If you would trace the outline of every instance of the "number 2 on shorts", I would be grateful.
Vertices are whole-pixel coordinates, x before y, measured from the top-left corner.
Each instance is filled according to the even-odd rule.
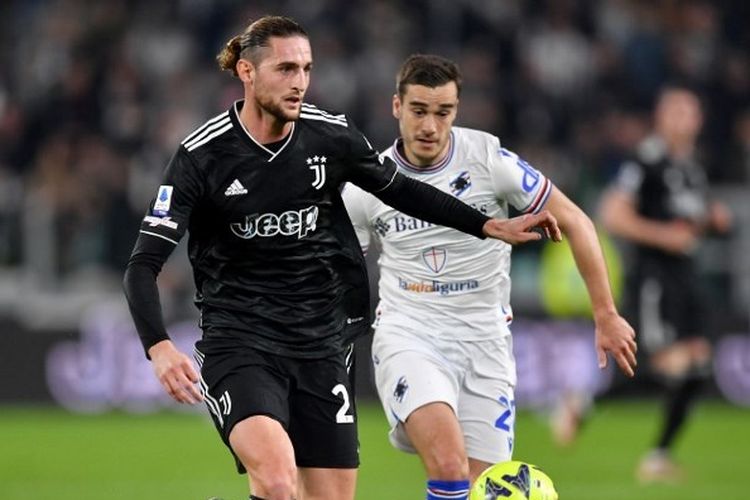
[[[509,400],[503,396],[499,398],[499,401],[506,409],[495,422],[494,426],[497,428],[510,433],[511,427],[511,421],[515,407],[515,400]]]
[[[336,414],[336,422],[349,424],[354,422],[354,415],[348,415],[347,412],[349,409],[350,405],[348,392],[346,388],[343,384],[338,384],[330,391],[335,395],[340,396],[343,400],[342,405]]]

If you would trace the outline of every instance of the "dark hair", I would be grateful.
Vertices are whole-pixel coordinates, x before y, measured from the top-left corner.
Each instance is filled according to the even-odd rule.
[[[420,85],[432,88],[438,87],[453,81],[457,87],[457,92],[460,96],[462,77],[457,64],[446,58],[437,55],[421,54],[413,54],[406,59],[399,70],[397,77],[397,90],[399,97],[403,97],[406,92],[407,85]]]
[[[269,47],[269,39],[273,37],[286,38],[297,36],[309,38],[307,33],[301,25],[289,17],[268,15],[260,18],[249,25],[244,32],[231,38],[217,56],[217,60],[222,70],[230,71],[237,77],[236,63],[241,58],[246,58],[256,64],[260,59],[259,49]]]

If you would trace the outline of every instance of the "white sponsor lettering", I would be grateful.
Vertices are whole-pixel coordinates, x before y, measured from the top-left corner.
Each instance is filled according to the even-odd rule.
[[[311,231],[315,231],[319,212],[318,207],[314,205],[297,211],[286,211],[279,215],[268,213],[260,215],[256,214],[246,216],[243,222],[230,224],[231,231],[237,236],[243,239],[251,239],[255,237],[272,237],[277,235],[290,236],[297,235],[298,240],[304,237]]]
[[[178,228],[178,224],[170,219],[172,217],[165,217],[145,216],[144,221],[148,223],[150,227],[164,226],[175,230]]]

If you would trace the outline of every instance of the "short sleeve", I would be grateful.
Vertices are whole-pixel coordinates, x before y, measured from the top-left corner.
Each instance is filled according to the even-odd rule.
[[[640,163],[630,160],[632,161],[627,161],[622,164],[614,180],[613,185],[614,189],[624,192],[634,197],[637,197],[643,184],[645,176],[644,168]]]
[[[549,179],[518,155],[510,150],[501,147],[498,139],[494,137],[488,153],[489,158],[487,162],[496,196],[500,199],[506,200],[515,208],[523,213],[538,213],[544,208],[552,190],[552,184]]]

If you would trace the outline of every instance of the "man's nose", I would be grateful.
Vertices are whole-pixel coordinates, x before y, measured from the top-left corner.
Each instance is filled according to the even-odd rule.
[[[302,91],[306,89],[308,82],[309,77],[307,72],[301,67],[297,72],[296,70],[293,80],[293,88]]]
[[[426,115],[422,121],[421,126],[423,134],[428,135],[434,135],[437,131],[437,124],[435,118],[430,115]]]

